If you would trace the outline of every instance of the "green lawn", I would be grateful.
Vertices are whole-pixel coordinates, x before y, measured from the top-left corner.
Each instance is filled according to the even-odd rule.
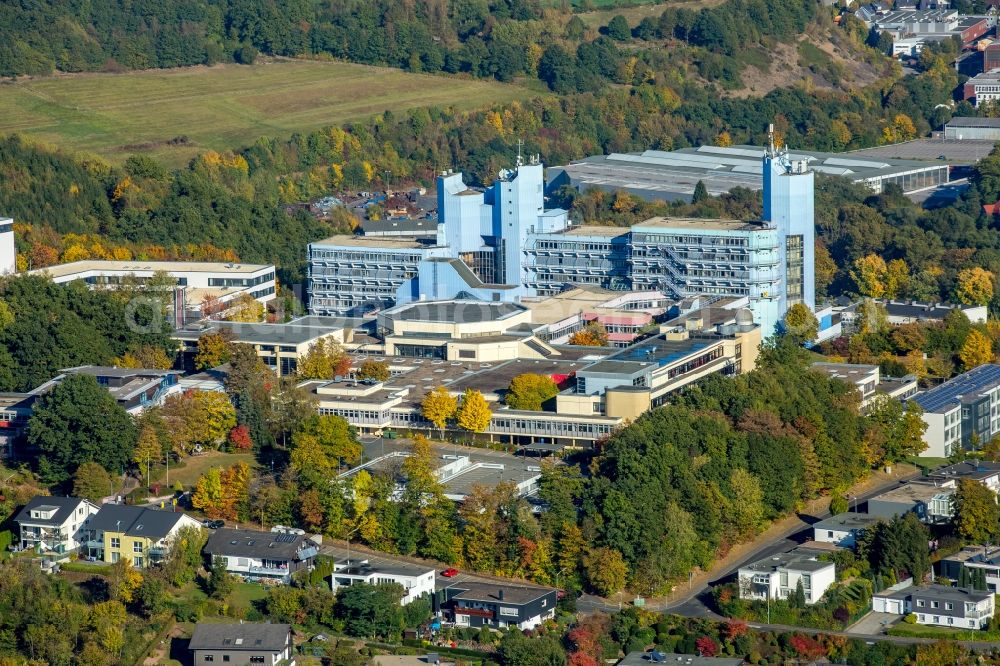
[[[913,456],[906,459],[905,462],[909,463],[917,467],[926,472],[949,464],[950,460],[947,458],[925,457]]]
[[[267,591],[263,585],[252,583],[238,583],[234,588],[229,600],[231,605],[246,608],[251,608],[252,602],[260,600],[266,597]]]
[[[922,625],[912,625],[901,622],[888,629],[887,633],[892,636],[973,641],[1000,641],[1000,632],[994,631],[964,630],[947,627]]]
[[[452,105],[464,109],[480,108],[489,104],[536,97],[541,93],[523,86],[445,76],[413,74],[393,69],[334,62],[277,60],[251,66],[223,65],[111,74],[67,74],[0,84],[0,134],[16,132],[36,140],[85,153],[93,153],[117,163],[132,153],[144,153],[178,166],[200,151],[244,147],[263,135],[280,137],[368,117],[390,109],[395,112],[417,107]],[[172,138],[187,137],[185,145],[171,145]]]
[[[169,472],[169,488],[179,481],[186,488],[193,487],[201,475],[211,467],[219,466],[223,468],[228,468],[240,462],[245,462],[251,466],[257,465],[253,453],[226,453],[215,451],[209,451],[204,453],[186,458],[182,461],[180,466],[171,465]],[[162,466],[155,466],[152,471],[153,482],[163,485],[162,495],[168,493],[166,469]]]

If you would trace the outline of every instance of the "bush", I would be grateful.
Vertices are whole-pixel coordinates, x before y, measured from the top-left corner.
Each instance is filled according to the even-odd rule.
[[[242,46],[234,52],[234,59],[238,64],[251,65],[255,62],[258,52],[256,48],[251,45]]]
[[[915,624],[917,620],[917,617],[915,613],[910,613],[903,618],[903,621],[908,624]]]

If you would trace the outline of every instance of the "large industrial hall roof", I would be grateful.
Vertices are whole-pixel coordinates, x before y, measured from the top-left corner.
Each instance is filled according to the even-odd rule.
[[[550,168],[550,184],[571,184],[581,190],[594,187],[612,190],[627,190],[649,199],[689,199],[697,183],[702,180],[710,194],[721,194],[739,186],[757,190],[762,188],[764,148],[746,145],[729,147],[705,146],[670,151],[648,150],[641,153],[615,153],[584,158],[572,164]],[[806,160],[813,172],[846,177],[856,182],[872,183],[882,179],[915,172],[947,170],[947,165],[939,162],[877,158],[852,154],[825,153],[812,151],[791,150],[788,157],[793,160]]]

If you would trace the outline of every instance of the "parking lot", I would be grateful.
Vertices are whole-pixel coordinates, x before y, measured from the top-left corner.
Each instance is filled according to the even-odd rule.
[[[991,141],[967,140],[950,140],[927,138],[902,143],[852,151],[849,155],[859,155],[871,158],[876,157],[888,159],[904,159],[946,162],[950,164],[969,164],[977,162],[991,152],[995,144]]]

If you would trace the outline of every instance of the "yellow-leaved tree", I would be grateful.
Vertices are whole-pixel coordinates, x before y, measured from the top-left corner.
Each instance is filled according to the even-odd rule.
[[[856,285],[859,293],[863,296],[871,298],[880,298],[886,295],[886,280],[888,269],[886,262],[881,256],[873,254],[858,258],[854,263],[854,269],[849,272]]]
[[[227,311],[227,319],[234,322],[255,323],[260,322],[264,319],[265,308],[263,304],[258,301],[249,294],[241,294],[230,306]]]
[[[994,293],[994,283],[995,277],[993,273],[980,267],[975,267],[960,271],[957,277],[956,296],[961,303],[972,305],[987,305],[992,298]]]
[[[298,376],[303,379],[333,379],[337,376],[346,376],[351,366],[351,360],[343,350],[337,341],[331,338],[324,338],[313,344],[307,352],[299,361],[297,367]]]
[[[607,346],[608,340],[608,332],[604,325],[596,321],[592,321],[585,326],[580,330],[571,335],[568,342],[572,345],[585,346],[595,346],[600,347]]]
[[[463,395],[461,403],[457,411],[457,422],[460,427],[473,433],[482,433],[488,428],[492,416],[492,412],[481,392],[473,389],[467,389]]]
[[[973,329],[968,335],[959,353],[959,357],[965,370],[969,370],[992,361],[994,357],[992,346],[992,342],[988,336],[978,330]]]
[[[440,429],[443,438],[443,430],[447,424],[447,421],[453,417],[458,406],[457,401],[444,387],[437,387],[428,393],[421,404],[421,413],[427,420]]]

